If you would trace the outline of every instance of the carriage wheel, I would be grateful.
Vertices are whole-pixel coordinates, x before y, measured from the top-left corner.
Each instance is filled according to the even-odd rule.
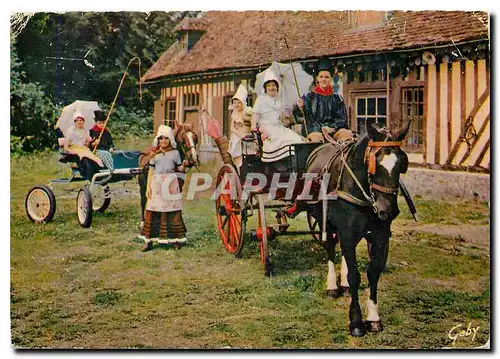
[[[311,232],[317,232],[315,231],[321,232],[321,225],[317,219],[308,211],[307,214],[307,220],[309,228]],[[317,241],[321,243],[322,243],[321,238],[321,234],[311,233],[312,237]],[[328,236],[332,237],[334,235],[331,233],[327,233],[327,237]]]
[[[51,221],[55,213],[56,209],[56,200],[53,192],[48,186],[44,185],[37,185],[30,190],[27,195],[25,201],[25,207],[26,213],[29,219],[34,222],[39,223],[46,223]]]
[[[82,227],[86,228],[90,227],[92,220],[92,214],[93,210],[92,201],[92,195],[90,190],[88,186],[83,187],[85,188],[80,189],[77,196],[77,218],[79,223]]]
[[[222,166],[218,174],[217,179],[216,187],[221,192],[230,192],[228,193],[218,193],[216,200],[216,215],[218,224],[218,228],[221,239],[227,251],[238,256],[243,247],[245,226],[246,219],[244,215],[244,205],[241,199],[242,191],[241,185],[238,174],[232,166],[226,164]],[[222,182],[224,188],[219,188]],[[233,193],[233,198],[230,197]]]
[[[97,185],[92,196],[92,207],[93,211],[97,212],[102,213],[109,207],[111,201],[110,194],[110,190],[109,186],[103,186]]]

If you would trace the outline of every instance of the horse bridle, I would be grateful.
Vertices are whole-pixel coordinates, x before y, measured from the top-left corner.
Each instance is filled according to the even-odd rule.
[[[387,194],[397,196],[399,192],[399,187],[388,187],[379,185],[373,182],[372,179],[376,172],[376,154],[384,147],[396,147],[400,148],[402,145],[402,141],[375,141],[369,140],[367,148],[365,154],[365,163],[367,164],[368,172],[370,180],[370,192],[373,192],[373,190]]]
[[[185,146],[184,143],[181,142],[181,146],[183,147],[183,152],[185,153],[192,152],[196,151],[196,146],[194,142],[194,140],[192,136],[192,131],[188,130],[189,131],[184,132],[181,137],[182,139],[185,135],[186,136],[187,142],[189,145],[190,146]],[[196,165],[196,160],[193,159],[195,162],[192,163]]]

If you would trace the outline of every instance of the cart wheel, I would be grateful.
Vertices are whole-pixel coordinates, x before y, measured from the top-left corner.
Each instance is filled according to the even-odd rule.
[[[321,232],[321,226],[317,219],[308,211],[307,214],[307,220],[310,231],[313,232]],[[322,243],[320,234],[312,233],[311,233],[312,237],[317,241],[321,243]],[[327,233],[327,236],[334,237],[334,234],[330,233]]]
[[[246,218],[243,211],[244,207],[243,203],[241,199],[242,193],[242,189],[239,177],[234,167],[226,164],[222,166],[217,177],[217,188],[222,192],[230,192],[228,193],[218,193],[216,200],[216,214],[219,233],[222,241],[227,251],[238,256],[243,247]],[[219,187],[223,181],[223,188]],[[232,193],[234,198],[230,198]]]
[[[79,224],[83,227],[86,228],[90,227],[92,220],[92,197],[91,192],[88,186],[84,186],[78,193],[77,200],[77,216]]]
[[[93,211],[97,212],[102,213],[109,207],[111,201],[110,194],[110,190],[109,186],[103,186],[97,185],[95,190],[92,196],[92,207]]]
[[[34,222],[39,223],[47,223],[51,221],[56,211],[56,200],[53,192],[48,186],[44,185],[37,185],[30,190],[27,195],[25,201],[25,207],[26,213],[29,219]]]

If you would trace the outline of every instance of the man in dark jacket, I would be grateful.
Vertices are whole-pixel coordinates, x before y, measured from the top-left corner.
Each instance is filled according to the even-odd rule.
[[[347,137],[352,137],[352,133],[348,129],[348,122],[346,106],[343,98],[339,95],[334,93],[332,85],[333,70],[330,61],[326,59],[321,59],[317,69],[316,82],[317,86],[310,92],[298,99],[293,111],[297,123],[305,124],[302,129],[303,135],[313,142],[323,142],[323,130],[336,134],[335,139],[344,139]],[[345,130],[339,131],[341,129]]]

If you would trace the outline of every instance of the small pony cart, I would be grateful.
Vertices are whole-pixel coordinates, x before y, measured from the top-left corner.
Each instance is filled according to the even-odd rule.
[[[68,164],[71,169],[71,175],[67,178],[50,180],[48,184],[37,185],[30,189],[25,200],[26,214],[31,221],[38,223],[46,223],[51,221],[56,211],[56,197],[54,192],[56,185],[67,185],[77,182],[83,182],[83,187],[77,189],[76,204],[77,218],[80,225],[87,228],[91,225],[93,212],[103,212],[109,207],[112,197],[117,198],[113,193],[110,185],[117,182],[130,181],[143,171],[139,166],[140,151],[114,151],[112,154],[114,170],[103,169],[93,173],[89,171],[84,159],[80,160],[78,156],[74,154],[62,153],[59,162]]]

